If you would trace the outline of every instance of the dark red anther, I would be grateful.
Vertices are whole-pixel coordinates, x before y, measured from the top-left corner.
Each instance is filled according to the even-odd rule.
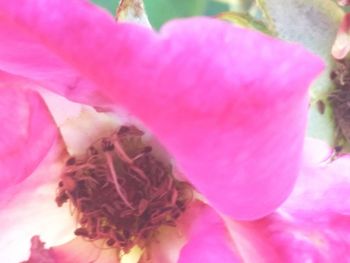
[[[94,156],[98,154],[98,151],[95,147],[91,146],[88,148],[88,155]]]
[[[336,146],[335,145],[334,150],[336,153],[340,153],[342,151],[343,147],[341,146]]]
[[[67,194],[65,192],[61,192],[56,196],[55,201],[57,205],[57,206],[61,207],[69,198]]]
[[[144,153],[150,153],[152,151],[152,147],[151,146],[147,146],[145,147],[144,148]]]
[[[100,228],[100,232],[105,233],[107,233],[111,231],[111,227],[108,226],[104,226]]]
[[[85,228],[77,228],[74,232],[75,235],[79,236],[88,237],[89,235],[89,233],[87,229]]]
[[[106,243],[106,244],[111,247],[117,242],[113,239],[108,239]]]
[[[66,162],[66,165],[69,166],[74,165],[76,162],[76,158],[74,157],[69,158]]]
[[[127,133],[128,131],[129,133],[130,128],[127,126],[121,126],[118,131],[118,135],[122,135]]]
[[[337,75],[337,73],[333,70],[332,72],[331,70],[330,77],[332,80],[336,79]]]
[[[316,104],[318,111],[320,114],[324,114],[326,107],[325,103],[321,100],[318,100],[316,103]]]
[[[113,151],[114,149],[114,147],[113,142],[112,142],[108,139],[104,138],[104,140],[103,138],[101,142],[102,150],[105,151]]]
[[[192,191],[189,185],[180,182],[172,176],[171,165],[158,160],[152,153],[152,147],[144,144],[142,138],[143,132],[133,126],[122,126],[117,133],[99,140],[89,147],[85,155],[74,158],[76,162],[67,161],[67,165],[64,170],[59,185],[56,201],[59,206],[68,200],[75,206],[75,211],[79,226],[75,231],[76,235],[91,240],[103,239],[106,245],[127,253],[133,246],[137,245],[144,249],[150,238],[156,235],[160,226],[176,226],[176,220],[185,210],[192,196],[187,193]]]

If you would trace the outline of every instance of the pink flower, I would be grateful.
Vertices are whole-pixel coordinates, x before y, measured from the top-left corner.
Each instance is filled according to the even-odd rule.
[[[13,2],[0,0],[0,69],[2,73],[0,118],[5,127],[0,136],[2,162],[0,166],[5,173],[0,177],[1,199],[0,225],[5,229],[0,240],[1,247],[6,249],[3,257],[10,263],[17,254],[16,260],[24,260],[23,253],[29,250],[28,240],[37,231],[48,246],[62,244],[71,238],[64,230],[70,220],[61,218],[62,210],[53,208],[54,203],[42,201],[44,197],[54,200],[54,184],[59,174],[60,162],[66,155],[58,146],[61,138],[39,93],[37,86],[43,86],[71,100],[97,107],[110,108],[117,112],[125,110],[144,124],[173,157],[178,168],[189,182],[203,195],[210,206],[194,203],[179,222],[186,236],[183,247],[174,257],[180,262],[251,262],[257,262],[256,254],[271,258],[271,262],[288,262],[291,250],[305,248],[306,252],[324,253],[325,249],[319,247],[307,233],[315,229],[330,246],[337,243],[336,238],[343,228],[334,227],[328,222],[331,215],[322,202],[319,210],[301,208],[299,193],[295,193],[275,214],[269,215],[282,204],[292,191],[299,172],[307,109],[307,89],[311,81],[322,70],[322,62],[298,45],[283,42],[212,19],[202,18],[174,21],[163,27],[159,33],[132,24],[117,24],[112,17],[87,2],[77,0],[64,3],[58,0],[42,1],[27,0],[18,5]],[[97,256],[84,252],[93,248],[93,244],[76,239],[70,243],[56,247],[47,253],[58,262],[86,262]],[[168,256],[167,239],[177,239],[168,234],[160,245],[152,244],[151,250],[154,262],[166,262]],[[98,255],[98,262],[111,262],[116,257],[109,249]],[[323,189],[306,188],[305,193],[323,193],[339,187],[327,184]],[[309,224],[309,217],[320,216],[326,218],[324,224]],[[298,231],[312,241],[300,244],[294,236]],[[307,179],[319,170],[317,166],[305,173]],[[42,245],[35,237],[32,245],[38,252]],[[236,220],[253,220],[268,216],[258,221],[238,224]],[[336,211],[337,218],[346,220],[343,211]],[[286,212],[293,220],[282,218]],[[325,232],[324,226],[329,227],[331,235]],[[265,236],[267,244],[260,243]],[[270,230],[277,226],[276,233]]]

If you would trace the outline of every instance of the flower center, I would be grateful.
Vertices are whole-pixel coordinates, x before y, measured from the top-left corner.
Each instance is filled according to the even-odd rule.
[[[100,139],[89,147],[85,155],[68,159],[62,174],[57,193],[56,201],[57,205],[61,206],[68,201],[75,207],[75,212],[79,225],[74,234],[90,240],[104,239],[107,247],[114,247],[126,253],[137,244],[142,248],[157,235],[160,226],[176,226],[176,221],[185,210],[192,198],[192,188],[188,183],[179,181],[173,177],[171,165],[158,160],[154,155],[150,146],[145,145],[142,140],[143,132],[132,126],[123,126],[109,137]]]

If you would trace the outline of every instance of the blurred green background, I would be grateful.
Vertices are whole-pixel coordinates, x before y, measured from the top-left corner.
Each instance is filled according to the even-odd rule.
[[[150,22],[155,28],[159,28],[162,24],[168,20],[178,17],[185,17],[203,15],[215,15],[221,12],[229,10],[227,4],[222,3],[217,1],[209,0],[144,0],[146,10],[149,17]],[[101,6],[109,11],[114,15],[117,6],[120,0],[93,0],[91,1]]]

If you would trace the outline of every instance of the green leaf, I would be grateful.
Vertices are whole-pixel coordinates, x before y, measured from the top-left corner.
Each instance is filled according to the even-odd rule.
[[[156,28],[158,28],[168,20],[180,17],[188,17],[202,14],[205,12],[208,0],[144,0],[147,14],[152,25]]]
[[[114,15],[116,11],[116,9],[119,3],[119,0],[92,0],[90,1],[102,7],[107,10],[112,14]]]
[[[331,69],[333,65],[331,54],[331,48],[335,39],[338,28],[344,14],[341,8],[331,1],[317,0],[257,0],[266,18],[279,37],[286,40],[299,43],[314,53],[320,56],[326,62],[326,68],[324,72],[313,84],[311,90],[311,102],[309,115],[308,132],[309,136],[321,139],[334,146],[336,134],[334,121],[332,115],[332,111],[327,99],[329,92],[335,88],[329,77]],[[325,109],[323,114],[319,111],[318,102],[321,99],[325,104]]]
[[[217,15],[218,14],[229,10],[229,6],[227,4],[220,2],[212,1],[208,1],[204,15],[213,16]]]

